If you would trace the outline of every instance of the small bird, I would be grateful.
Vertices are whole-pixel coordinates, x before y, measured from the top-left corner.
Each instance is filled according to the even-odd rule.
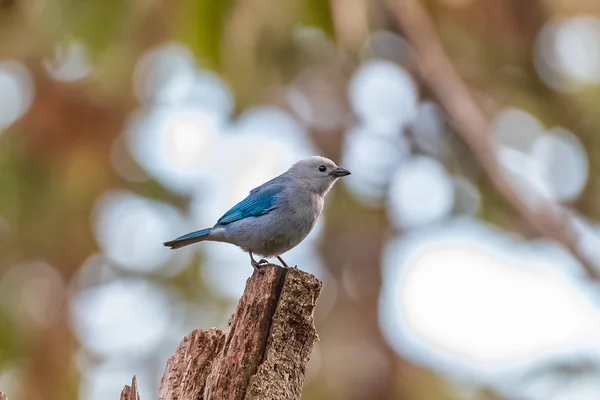
[[[201,241],[211,241],[224,242],[236,245],[249,254],[253,268],[259,270],[260,266],[269,263],[265,258],[255,261],[254,254],[264,257],[277,257],[284,267],[288,268],[281,255],[301,243],[310,232],[323,209],[325,196],[339,178],[350,175],[350,171],[337,166],[332,160],[319,156],[314,156],[298,161],[282,174],[251,190],[248,196],[225,213],[212,228],[208,228],[193,232],[164,243],[165,246],[176,249]]]

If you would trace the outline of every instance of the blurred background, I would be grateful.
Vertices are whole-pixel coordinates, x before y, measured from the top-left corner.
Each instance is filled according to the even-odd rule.
[[[225,327],[252,270],[246,254],[228,244],[206,243],[171,252],[161,242],[211,224],[256,185],[280,173],[302,157],[321,153],[354,172],[330,193],[325,212],[311,235],[284,258],[325,282],[315,315],[319,337],[307,373],[303,399],[503,400],[595,400],[600,398],[600,289],[567,247],[542,236],[499,193],[420,74],[418,56],[387,2],[376,0],[130,0],[0,0],[0,389],[12,400],[115,400],[136,373],[142,400],[155,399],[166,361],[184,336],[195,328]],[[422,0],[449,58],[492,125],[482,136],[492,141],[503,172],[523,199],[563,206],[576,227],[578,249],[600,272],[600,109],[600,3],[595,0]]]

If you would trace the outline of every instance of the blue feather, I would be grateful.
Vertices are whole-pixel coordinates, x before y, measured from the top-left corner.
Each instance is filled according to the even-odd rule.
[[[218,220],[216,225],[223,225],[249,217],[254,217],[267,214],[276,208],[276,200],[283,187],[280,185],[261,185],[251,191],[249,195],[243,200],[234,206],[228,211]]]
[[[193,232],[187,234],[174,239],[174,241],[179,241],[204,236],[209,234],[211,230],[211,228],[206,228],[208,229],[205,229]]]
[[[206,240],[208,236],[211,232],[212,228],[204,229],[186,234],[175,239],[164,243],[164,245],[171,248],[171,249],[175,249],[180,248],[199,241]]]

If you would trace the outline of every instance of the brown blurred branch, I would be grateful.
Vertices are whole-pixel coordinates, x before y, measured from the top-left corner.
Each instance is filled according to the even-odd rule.
[[[214,329],[208,331],[196,330],[186,336],[178,347],[174,356],[169,359],[161,383],[159,400],[208,399],[259,399],[264,400],[299,399],[310,354],[317,336],[313,321],[313,314],[322,285],[314,276],[296,269],[286,269],[272,265],[261,267],[261,272],[256,272],[248,279],[244,293],[229,323],[227,333]],[[121,400],[136,399],[122,396]]]
[[[577,258],[591,279],[600,280],[600,275],[589,258],[581,251],[578,245],[579,238],[574,229],[573,221],[565,209],[558,204],[539,198],[533,200],[525,198],[515,187],[500,165],[495,147],[490,137],[490,124],[485,114],[470,95],[466,86],[452,65],[443,48],[431,18],[418,0],[386,0],[394,14],[399,25],[416,52],[418,65],[423,78],[453,122],[458,132],[472,150],[496,188],[542,235],[562,244]]]

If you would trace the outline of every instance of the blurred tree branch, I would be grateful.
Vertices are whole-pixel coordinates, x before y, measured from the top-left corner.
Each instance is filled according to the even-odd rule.
[[[528,200],[513,184],[500,165],[496,150],[489,134],[490,124],[485,114],[470,94],[465,84],[455,70],[444,50],[433,23],[427,12],[418,0],[386,0],[394,14],[397,22],[416,52],[419,69],[423,79],[443,107],[459,133],[473,152],[499,193],[521,213],[542,235],[562,244],[576,257],[590,278],[600,281],[600,275],[589,258],[580,248],[578,235],[574,229],[574,223],[566,210],[560,205],[537,196]]]

